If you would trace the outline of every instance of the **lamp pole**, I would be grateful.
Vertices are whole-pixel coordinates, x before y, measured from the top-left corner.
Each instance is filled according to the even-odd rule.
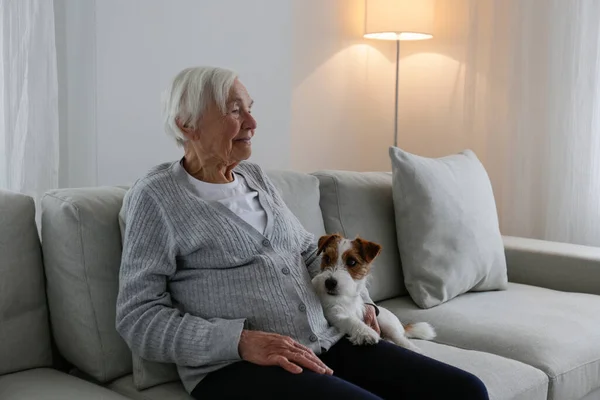
[[[399,66],[400,44],[399,38],[396,42],[396,65],[395,88],[395,97],[394,120],[394,147],[398,147],[398,108],[399,104],[398,100],[399,92]]]

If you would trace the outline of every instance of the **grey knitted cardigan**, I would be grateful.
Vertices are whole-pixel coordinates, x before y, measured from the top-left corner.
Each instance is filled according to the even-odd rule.
[[[244,162],[236,167],[235,172],[243,175],[250,187],[258,192],[258,198],[267,215],[267,226],[263,235],[220,203],[205,201],[198,197],[188,182],[180,162],[158,165],[134,184],[127,194],[123,206],[126,221],[117,305],[117,330],[135,354],[146,360],[177,364],[180,379],[190,393],[206,374],[240,360],[238,345],[242,329],[267,331],[289,336],[319,353],[341,339],[341,334],[325,320],[319,300],[311,285],[311,277],[317,272],[320,259],[316,254],[316,241],[286,206],[280,194],[261,169],[255,164]],[[371,302],[366,292],[362,298]]]

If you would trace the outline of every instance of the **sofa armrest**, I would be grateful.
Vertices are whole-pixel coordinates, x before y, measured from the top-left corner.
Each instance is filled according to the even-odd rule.
[[[525,284],[563,291],[572,292],[588,293],[600,295],[600,248],[516,237],[503,236],[508,272],[508,278],[510,282]]]

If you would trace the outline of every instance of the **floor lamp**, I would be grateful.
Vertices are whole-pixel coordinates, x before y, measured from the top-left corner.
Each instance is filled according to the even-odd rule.
[[[397,147],[398,131],[398,108],[399,74],[400,41],[423,40],[433,38],[432,32],[435,0],[365,0],[365,38],[372,39],[396,41],[396,69],[395,92],[394,125],[394,146]]]

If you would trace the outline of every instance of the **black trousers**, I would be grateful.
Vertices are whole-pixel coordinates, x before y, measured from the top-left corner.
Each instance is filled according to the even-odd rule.
[[[210,374],[193,390],[192,396],[197,399],[286,399],[327,400],[340,399],[351,400],[400,399],[431,400],[435,399],[488,400],[488,395],[484,384],[472,374],[384,341],[372,346],[354,346],[346,339],[342,339],[328,351],[319,356],[334,372],[333,376],[321,375],[305,369],[301,374],[292,374],[279,367],[263,367],[243,361],[231,365]]]

